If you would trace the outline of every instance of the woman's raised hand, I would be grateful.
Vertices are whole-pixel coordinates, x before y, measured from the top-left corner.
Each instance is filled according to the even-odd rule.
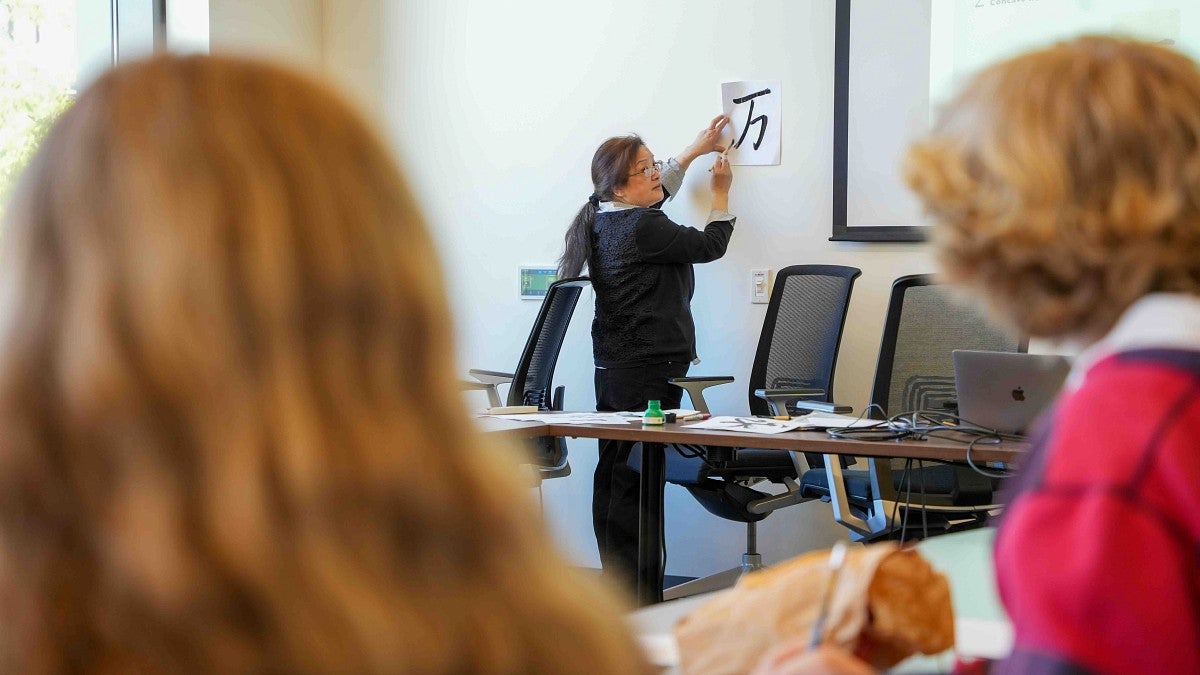
[[[707,127],[699,132],[689,149],[697,156],[714,152],[722,152],[726,149],[721,143],[722,131],[729,122],[729,118],[724,115],[719,115],[712,120]]]
[[[702,155],[714,152],[723,152],[726,148],[721,142],[723,130],[729,122],[729,118],[724,115],[719,115],[710,122],[707,127],[700,131],[693,142],[681,153],[675,158],[685,170],[692,161]]]
[[[725,154],[720,154],[715,158],[712,170],[711,186],[714,193],[728,193],[732,182],[732,173],[731,166]]]

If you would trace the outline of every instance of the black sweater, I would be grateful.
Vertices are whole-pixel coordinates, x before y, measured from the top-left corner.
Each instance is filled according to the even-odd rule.
[[[693,263],[710,262],[723,256],[734,227],[730,221],[710,222],[703,231],[675,224],[659,208],[638,208],[596,213],[592,251],[589,260],[589,275],[596,293],[596,307],[592,330],[594,358],[598,367],[630,367],[649,364],[692,361],[696,357],[694,324],[689,304],[694,290]]]

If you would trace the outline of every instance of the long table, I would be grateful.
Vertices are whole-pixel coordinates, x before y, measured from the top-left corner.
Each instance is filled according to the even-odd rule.
[[[853,456],[950,461],[966,460],[967,444],[940,438],[917,441],[872,441],[832,438],[823,431],[796,431],[770,435],[747,432],[695,429],[683,424],[667,424],[660,427],[646,427],[632,423],[617,425],[516,422],[484,417],[483,427],[486,431],[514,438],[545,436],[639,441],[643,443],[639,512],[638,603],[644,605],[662,602],[662,512],[665,482],[665,445],[676,443],[717,447],[778,449],[791,451]],[[976,445],[971,452],[972,461],[1014,463],[1027,449],[1027,443],[1006,441],[995,445]]]
[[[789,451],[869,457],[906,458],[946,461],[965,461],[966,444],[941,438],[918,441],[873,441],[831,438],[825,431],[797,431],[775,434],[697,429],[690,428],[684,424],[666,424],[659,427],[647,427],[636,424],[614,425],[585,424],[571,425],[547,423],[545,433],[531,434],[576,438],[588,438],[637,441],[662,445],[677,443],[721,447],[777,449]],[[1025,442],[1006,442],[996,445],[975,445],[971,456],[974,461],[1007,463],[1017,461],[1028,446]]]

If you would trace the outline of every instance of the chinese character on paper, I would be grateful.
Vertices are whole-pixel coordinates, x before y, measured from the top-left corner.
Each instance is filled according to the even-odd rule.
[[[756,80],[722,83],[721,88],[723,111],[731,120],[727,128],[725,142],[731,146],[727,155],[732,165],[780,165],[781,127],[781,85],[779,81]]]

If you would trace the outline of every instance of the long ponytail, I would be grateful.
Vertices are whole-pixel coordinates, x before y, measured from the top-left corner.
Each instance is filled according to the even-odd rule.
[[[582,206],[566,231],[564,242],[564,251],[559,260],[558,271],[558,279],[564,279],[580,276],[590,254],[592,231],[599,203],[590,200]]]
[[[629,170],[636,160],[637,153],[644,144],[639,136],[632,134],[610,138],[603,142],[595,152],[591,165],[591,176],[594,190],[592,195],[579,210],[568,228],[564,238],[564,251],[559,260],[558,273],[560,279],[575,277],[582,274],[591,252],[594,223],[600,201],[612,201],[614,188],[622,187],[627,183]]]

